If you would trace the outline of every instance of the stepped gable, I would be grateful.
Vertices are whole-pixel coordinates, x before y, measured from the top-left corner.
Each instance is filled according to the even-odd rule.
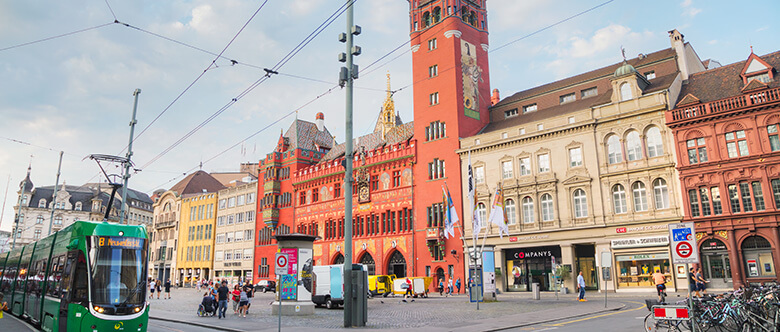
[[[698,98],[700,102],[705,103],[743,94],[743,89],[746,85],[743,81],[740,75],[748,60],[746,60],[692,74],[685,85],[684,83],[680,93],[681,97],[690,94]],[[780,51],[761,56],[759,57],[773,67],[777,76],[777,69],[780,68]],[[775,88],[780,87],[780,79],[776,78],[767,84],[769,88]]]
[[[216,192],[224,188],[222,183],[205,171],[200,170],[191,174],[190,174],[170,189],[171,190],[182,196],[197,194],[202,194],[204,189],[208,192]]]
[[[317,128],[316,124],[305,120],[296,119],[285,133],[283,136],[289,139],[289,149],[294,150],[297,148],[313,151],[320,151],[322,150],[319,148],[330,149],[335,145],[335,140],[326,127],[321,131]]]
[[[362,146],[368,151],[387,145],[390,145],[409,140],[414,136],[414,121],[399,125],[393,128],[385,135],[385,139],[382,139],[382,132],[374,132],[360,137],[353,140],[353,150],[358,152]],[[332,149],[321,159],[320,163],[337,159],[344,156],[345,152],[345,144],[343,143],[336,146]]]

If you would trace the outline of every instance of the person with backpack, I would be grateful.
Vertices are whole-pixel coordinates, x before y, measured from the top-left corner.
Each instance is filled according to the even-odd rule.
[[[250,282],[245,282],[243,288],[244,292],[246,292],[247,296],[247,302],[246,306],[245,311],[244,310],[245,315],[249,313],[249,309],[251,306],[254,290],[254,288]]]

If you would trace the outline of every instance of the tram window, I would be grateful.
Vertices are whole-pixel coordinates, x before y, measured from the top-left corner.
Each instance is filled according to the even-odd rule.
[[[62,278],[60,284],[61,287],[60,290],[61,299],[68,300],[68,295],[70,292],[70,284],[73,266],[73,262],[75,259],[75,253],[71,253],[67,257],[62,257],[65,262],[65,266],[63,272]]]
[[[47,290],[48,294],[52,296],[57,297],[59,294],[60,281],[62,277],[62,271],[64,267],[65,257],[62,255],[52,258],[51,267],[51,271],[48,279],[49,283]]]
[[[28,263],[23,263],[25,264],[20,264],[19,268],[19,272],[16,279],[16,284],[15,289],[23,289],[24,282],[26,278],[28,269]]]
[[[78,257],[76,263],[75,269],[73,275],[74,280],[73,284],[73,292],[71,296],[71,303],[87,303],[88,299],[88,284],[87,280],[88,276],[87,271],[87,264],[86,259],[83,252],[78,251]]]

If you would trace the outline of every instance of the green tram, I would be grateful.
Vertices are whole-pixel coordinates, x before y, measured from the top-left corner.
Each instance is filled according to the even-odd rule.
[[[76,221],[75,223],[43,239],[0,255],[0,288],[12,314],[27,319],[45,331],[147,331],[148,307],[146,301],[146,292],[148,237],[145,227],[113,224],[105,222]]]

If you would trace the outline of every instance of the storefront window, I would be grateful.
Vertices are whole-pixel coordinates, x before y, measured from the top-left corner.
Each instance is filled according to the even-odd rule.
[[[745,239],[742,244],[742,250],[745,261],[745,265],[746,273],[748,278],[770,277],[775,277],[775,273],[771,245],[767,240],[760,236],[752,236]]]
[[[507,291],[529,291],[531,283],[539,283],[541,291],[551,290],[554,282],[552,273],[553,267],[553,259],[560,264],[561,260],[561,251],[559,246],[549,246],[545,247],[540,247],[509,249],[505,250],[506,264]]]
[[[655,254],[615,255],[619,271],[618,282],[618,288],[643,287],[654,287],[654,282],[651,275],[656,271],[660,271],[666,275],[668,280],[672,280],[672,272],[670,266],[669,253],[659,253]]]

